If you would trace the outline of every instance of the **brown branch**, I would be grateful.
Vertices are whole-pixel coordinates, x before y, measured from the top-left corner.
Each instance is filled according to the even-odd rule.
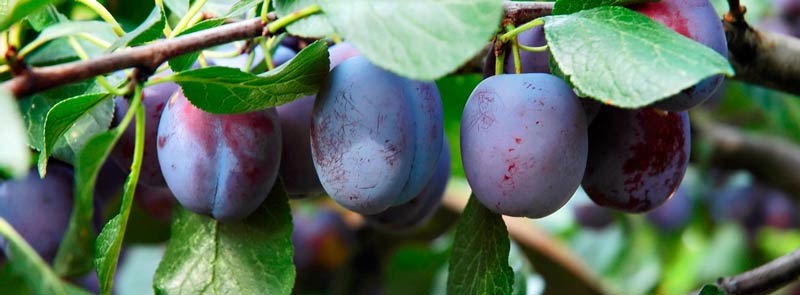
[[[1,85],[12,92],[18,98],[51,88],[119,70],[133,67],[141,69],[146,72],[152,72],[160,65],[170,59],[184,54],[235,41],[262,36],[265,26],[260,19],[251,19],[214,28],[166,40],[158,41],[151,44],[132,48],[105,55],[86,61],[79,61],[41,68],[31,68]],[[275,19],[275,15],[271,13],[271,20]]]
[[[719,279],[717,285],[729,295],[748,294],[768,294],[796,280],[800,279],[800,249],[799,249],[754,269],[738,275]]]
[[[705,140],[711,147],[712,163],[716,166],[724,168],[745,169],[749,171],[760,181],[782,190],[792,195],[796,198],[800,197],[800,173],[796,173],[800,167],[800,147],[793,143],[783,138],[767,135],[745,133],[733,127],[712,121],[707,115],[701,112],[692,112],[692,119],[693,128],[701,140]]]

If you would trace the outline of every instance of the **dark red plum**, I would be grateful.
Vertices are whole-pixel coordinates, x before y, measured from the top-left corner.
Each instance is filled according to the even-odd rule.
[[[274,109],[235,115],[218,115],[207,113],[191,105],[182,92],[178,92],[165,108],[158,131],[158,158],[168,186],[181,205],[194,212],[211,216],[221,221],[242,219],[251,213],[260,205],[271,189],[277,176],[281,150],[280,126],[277,115]]]
[[[143,89],[142,104],[145,109],[146,116],[145,123],[145,147],[143,153],[142,164],[140,173],[139,182],[145,184],[152,186],[166,186],[166,184],[158,160],[156,139],[161,115],[165,105],[169,99],[180,87],[174,83],[162,83]],[[134,118],[120,139],[110,157],[125,171],[129,171],[132,162],[135,144],[135,118]],[[114,124],[118,125],[129,109],[129,101],[121,96],[115,99],[115,113]],[[164,75],[172,73],[170,71],[166,71]]]
[[[609,208],[602,207],[590,202],[587,203],[579,204],[574,207],[573,212],[577,223],[585,228],[600,230],[606,228],[614,222],[613,212]]]
[[[347,226],[338,213],[324,207],[314,208],[304,208],[293,211],[294,230],[291,237],[294,248],[294,261],[297,273],[297,280],[294,291],[305,291],[297,288],[306,288],[316,290],[329,290],[335,277],[335,273],[344,266],[350,254],[350,249],[355,245],[355,235]]]
[[[690,223],[693,211],[693,206],[692,201],[689,197],[687,190],[683,187],[680,187],[671,198],[661,206],[652,211],[647,214],[647,219],[660,230],[667,232],[675,232],[682,229]]]
[[[441,151],[443,138],[443,117],[441,99],[435,83],[410,80],[375,66],[360,55],[346,60],[334,68],[324,83],[316,100],[312,115],[311,138],[312,154],[315,167],[325,191],[342,206],[361,214],[376,214],[390,207],[407,202],[421,191],[433,175]]]
[[[520,50],[521,73],[550,73],[549,64],[549,51],[535,52]],[[543,46],[547,44],[542,26],[538,26],[524,31],[517,35],[518,41],[520,44],[528,46]],[[484,72],[484,77],[495,76],[495,68],[496,62],[494,54],[493,45],[490,49],[485,61]],[[512,50],[509,42],[508,50],[506,53],[504,67],[504,73],[509,74],[515,73],[515,68]]]
[[[724,57],[728,58],[727,40],[720,19],[709,0],[662,0],[658,2],[650,2],[631,6],[631,8],[670,28],[674,31],[714,50]],[[716,75],[705,79],[693,86],[683,90],[677,94],[654,103],[653,107],[670,111],[684,111],[700,104],[711,96],[717,90],[724,79],[724,75]]]
[[[445,139],[436,169],[432,178],[420,193],[407,203],[397,206],[391,207],[385,211],[378,214],[365,216],[368,224],[379,229],[392,232],[403,232],[412,230],[427,222],[434,213],[439,207],[450,177],[451,158],[449,145]]]
[[[461,144],[462,160],[467,179],[475,195],[489,209],[499,214],[537,218],[547,216],[562,207],[578,188],[585,168],[587,156],[587,126],[585,113],[581,103],[567,83],[551,74],[521,74],[492,76],[481,82],[471,94],[463,111],[461,127]]]
[[[688,114],[684,112],[665,112],[650,108],[630,110],[608,107],[604,107],[589,129],[589,156],[582,184],[586,192],[594,202],[600,205],[632,213],[639,213],[649,211],[663,204],[679,187],[687,167],[690,153],[690,133]]]
[[[318,195],[324,192],[312,160],[310,137],[311,114],[314,106],[315,96],[311,95],[280,106],[276,108],[281,122],[283,146],[281,162],[280,173],[290,197],[297,198]],[[341,43],[328,49],[332,68],[344,60],[359,54],[353,47],[346,43]]]
[[[73,206],[73,196],[74,186],[73,169],[68,165],[53,161],[48,166],[46,177],[41,180],[36,168],[32,168],[26,178],[20,180],[0,182],[0,217],[6,219],[9,223],[45,261],[51,262],[55,257],[60,243],[70,219]],[[0,244],[3,252],[7,251],[7,245],[4,238],[0,235]]]
[[[763,221],[765,226],[781,229],[790,229],[800,227],[800,215],[798,215],[798,207],[784,192],[769,188],[764,190],[761,213],[763,217]]]

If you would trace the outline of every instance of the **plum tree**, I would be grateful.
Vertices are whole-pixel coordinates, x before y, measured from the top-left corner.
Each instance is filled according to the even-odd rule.
[[[647,219],[659,229],[666,232],[674,232],[679,230],[688,225],[691,220],[693,211],[693,204],[685,187],[681,186],[670,199],[661,206],[646,214]]]
[[[688,165],[690,149],[690,133],[688,114],[684,112],[665,112],[650,108],[630,110],[610,107],[604,107],[589,129],[589,154],[582,185],[589,196],[597,204],[633,213],[639,213],[651,210],[663,204],[678,188]]]
[[[160,119],[165,105],[169,99],[179,88],[177,84],[173,83],[161,83],[150,87],[144,88],[142,95],[142,104],[145,109],[146,116],[145,123],[145,147],[143,153],[139,182],[152,186],[166,186],[166,184],[158,161],[156,140]],[[135,124],[130,124],[123,134],[110,157],[127,172],[132,162],[135,142]],[[129,107],[129,101],[121,96],[115,99],[115,110],[114,125],[118,124],[127,112]],[[164,75],[171,73],[169,70],[161,74]]]
[[[443,132],[443,116],[440,96],[435,83],[410,80],[375,66],[359,55],[346,60],[334,68],[322,86],[317,98],[312,115],[311,140],[313,161],[325,191],[344,207],[363,214],[376,214],[392,206],[405,203],[418,194],[431,177],[442,148]]]
[[[658,2],[651,2],[633,5],[631,8],[670,28],[680,34],[711,48],[723,56],[728,57],[727,41],[720,21],[714,8],[708,0],[663,0]],[[660,109],[671,111],[684,111],[700,104],[707,99],[717,90],[724,79],[724,75],[717,75],[705,79],[693,86],[683,90],[677,94],[654,103],[653,106]]]
[[[281,122],[283,146],[280,169],[280,173],[290,197],[302,197],[316,195],[325,192],[313,164],[310,139],[310,133],[311,117],[316,96],[310,95],[280,106],[276,108]],[[333,46],[329,49],[330,67],[333,68],[344,60],[359,54],[349,43],[341,43]]]
[[[236,115],[216,115],[205,112],[191,105],[182,92],[178,92],[168,103],[162,116],[158,132],[158,157],[168,187],[183,206],[197,213],[208,215],[219,220],[231,220],[242,219],[254,211],[263,201],[272,187],[277,176],[281,149],[280,127],[276,111],[272,109]]]
[[[411,230],[427,222],[433,214],[439,207],[450,176],[451,156],[448,142],[444,139],[442,150],[434,175],[420,193],[407,203],[392,207],[378,214],[365,216],[368,224],[376,228],[394,232],[398,232]]]
[[[587,127],[585,114],[580,102],[571,89],[564,81],[550,74],[495,75],[481,82],[470,95],[463,112],[461,124],[461,148],[463,164],[467,179],[477,198],[489,209],[501,214],[537,218],[551,214],[563,206],[578,188],[586,164],[587,154]]]
[[[70,218],[73,206],[73,169],[68,165],[54,161],[49,164],[46,177],[41,179],[36,168],[31,169],[26,178],[20,180],[0,182],[0,217],[6,219],[44,260],[49,262],[54,259]],[[0,235],[0,246],[4,252],[8,250],[5,240]],[[29,210],[35,207],[35,214]]]

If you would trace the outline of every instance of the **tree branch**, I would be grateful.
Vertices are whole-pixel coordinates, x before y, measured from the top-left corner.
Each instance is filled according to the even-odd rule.
[[[796,198],[800,196],[800,173],[796,173],[800,165],[800,147],[786,139],[774,136],[744,133],[736,128],[712,121],[707,114],[699,112],[692,112],[692,127],[697,134],[711,146],[712,162],[715,166],[724,168],[745,169],[749,171],[758,179],[763,182],[787,192]]]
[[[151,44],[132,48],[105,55],[89,60],[72,62],[53,66],[37,68],[29,68],[13,78],[3,83],[2,86],[9,90],[18,98],[51,88],[119,70],[134,67],[152,73],[159,66],[170,59],[184,54],[235,41],[262,36],[266,26],[257,18],[226,25],[166,40],[157,41]],[[271,20],[275,20],[275,14],[270,14]]]
[[[768,294],[796,280],[800,279],[800,249],[799,249],[759,267],[741,274],[735,276],[719,279],[717,285],[730,295],[747,294]]]

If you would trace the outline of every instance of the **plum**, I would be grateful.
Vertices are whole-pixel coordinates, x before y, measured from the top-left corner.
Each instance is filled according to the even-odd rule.
[[[346,60],[334,68],[322,86],[316,100],[312,115],[311,140],[313,162],[325,191],[344,207],[362,214],[376,214],[390,207],[407,202],[419,193],[432,176],[442,147],[443,133],[443,116],[440,96],[435,83],[410,80],[375,66],[360,55]]]
[[[614,217],[611,210],[607,208],[599,206],[590,202],[589,203],[579,204],[572,209],[577,223],[583,227],[598,230],[606,228],[614,222]]]
[[[143,153],[142,164],[140,173],[139,182],[145,184],[152,186],[166,186],[166,184],[158,160],[156,139],[161,115],[165,105],[169,99],[180,87],[176,84],[171,82],[158,84],[150,87],[144,88],[142,96],[142,105],[145,109],[146,116],[145,123],[145,147]],[[130,170],[130,166],[132,162],[135,143],[135,117],[119,140],[110,157],[121,167],[125,173]],[[129,101],[121,96],[115,99],[115,112],[114,125],[118,125],[129,109]],[[166,75],[172,72],[168,70],[160,75]]]
[[[15,229],[45,261],[50,262],[55,258],[59,245],[69,222],[73,207],[73,169],[68,165],[54,161],[48,165],[46,178],[40,178],[36,168],[31,168],[26,178],[19,180],[0,182],[0,216],[8,221]],[[0,235],[0,246],[4,252],[8,250],[5,239]]]
[[[535,52],[520,50],[521,73],[550,73],[549,64],[549,51]],[[528,46],[543,46],[547,44],[542,26],[537,26],[524,31],[517,35],[518,41],[520,44]],[[486,57],[484,69],[484,77],[495,76],[495,70],[496,60],[494,54],[494,48],[492,45]],[[506,53],[504,67],[504,73],[509,74],[515,73],[514,61],[510,44]]]
[[[665,232],[675,232],[687,226],[691,220],[693,211],[693,205],[686,188],[681,186],[670,199],[661,206],[646,214],[648,220],[659,229]]]
[[[283,142],[283,150],[280,169],[280,173],[290,197],[297,198],[318,195],[325,192],[320,182],[312,160],[310,137],[311,116],[316,96],[310,95],[277,107],[276,109],[280,118]],[[330,48],[329,52],[332,68],[348,58],[358,55],[357,51],[347,43],[341,43]]]
[[[337,270],[341,269],[347,261],[350,254],[350,249],[355,245],[355,234],[347,226],[341,216],[334,211],[325,207],[315,207],[307,206],[293,210],[294,230],[291,237],[294,248],[294,262],[297,272],[296,292],[308,291],[329,290],[332,285]]]
[[[167,185],[181,205],[194,212],[207,215],[222,221],[242,219],[257,209],[270,191],[277,177],[281,148],[280,127],[276,111],[272,109],[233,115],[218,115],[207,113],[190,104],[182,92],[178,92],[168,103],[162,116],[158,132],[158,157]]]
[[[724,57],[728,58],[727,40],[720,19],[709,0],[663,0],[658,2],[651,2],[633,5],[631,8],[670,28],[676,32],[684,36],[711,48]],[[654,103],[652,106],[661,109],[671,111],[684,111],[700,104],[711,96],[717,90],[724,79],[724,75],[716,75],[705,79],[693,86],[683,90],[677,94]]]
[[[365,216],[368,224],[379,229],[395,232],[400,232],[412,230],[428,221],[433,214],[439,207],[447,185],[450,175],[451,158],[449,148],[449,144],[444,140],[441,154],[439,158],[437,166],[433,176],[421,192],[415,197],[407,203],[389,208],[385,211],[378,214]]]
[[[529,74],[492,76],[481,82],[470,95],[463,112],[461,124],[461,144],[462,160],[467,179],[476,197],[490,210],[503,215],[537,218],[547,216],[562,207],[578,188],[586,164],[587,154],[587,124],[583,107],[567,83],[551,74],[533,73]]]
[[[650,108],[635,109],[633,110],[604,107],[589,129],[589,154],[582,185],[592,200],[599,205],[633,213],[639,213],[651,210],[663,204],[678,189],[687,167],[690,153],[690,133],[688,114],[684,112],[665,112]]]

